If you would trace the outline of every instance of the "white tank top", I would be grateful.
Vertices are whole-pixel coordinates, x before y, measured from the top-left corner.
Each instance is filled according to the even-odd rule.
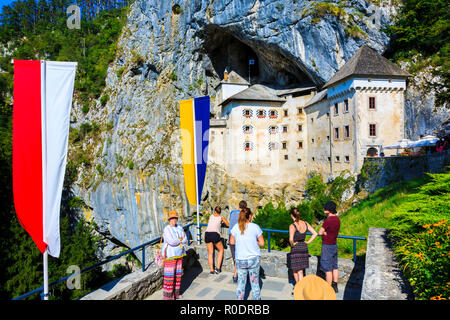
[[[220,233],[222,218],[221,216],[214,216],[214,214],[212,214],[209,219],[208,224],[206,230],[206,232],[215,232]]]

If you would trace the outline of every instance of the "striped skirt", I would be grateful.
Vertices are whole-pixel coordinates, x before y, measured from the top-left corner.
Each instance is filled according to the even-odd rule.
[[[300,271],[298,270],[308,269],[309,267],[309,256],[308,247],[306,243],[302,242],[300,243],[299,243],[295,246],[291,248],[290,261],[291,265],[291,269],[295,272]]]
[[[182,258],[178,259],[166,261],[165,260],[164,267],[163,293],[163,300],[173,300],[178,298],[180,290],[181,279],[182,273]]]

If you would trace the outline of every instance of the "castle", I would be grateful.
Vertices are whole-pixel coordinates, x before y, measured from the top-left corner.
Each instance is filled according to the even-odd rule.
[[[335,74],[321,89],[316,86],[306,86],[280,90],[260,84],[252,85],[235,72],[225,73],[222,81],[217,85],[215,103],[216,117],[210,120],[210,134],[209,161],[225,168],[227,174],[243,182],[253,182],[261,185],[288,184],[304,181],[310,171],[319,171],[324,177],[333,177],[346,170],[354,174],[360,173],[365,156],[392,155],[396,150],[383,150],[383,145],[392,144],[404,138],[404,95],[407,79],[410,75],[369,47],[363,45]]]

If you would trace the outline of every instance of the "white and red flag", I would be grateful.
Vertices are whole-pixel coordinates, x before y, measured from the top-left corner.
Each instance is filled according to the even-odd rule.
[[[66,164],[71,105],[77,62],[69,62],[14,60],[13,123],[13,191],[16,214],[22,226],[31,236],[39,249],[43,254],[45,250],[52,256],[59,257],[60,249],[60,230],[59,223],[61,198]]]

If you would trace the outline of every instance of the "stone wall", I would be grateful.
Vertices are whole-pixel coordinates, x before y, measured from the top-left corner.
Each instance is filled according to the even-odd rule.
[[[109,283],[79,299],[81,300],[142,300],[156,291],[162,288],[163,280],[163,269],[157,267],[153,262],[144,272],[141,270],[135,271],[127,275]]]
[[[432,153],[428,155],[412,156],[371,157],[365,157],[362,173],[358,178],[357,184],[364,189],[370,192],[372,192],[389,184],[401,180],[409,180],[421,176],[424,172],[433,173],[438,173],[443,171],[445,167],[450,165],[450,150],[437,153]]]
[[[393,255],[388,235],[388,229],[380,228],[369,228],[369,232],[366,255],[365,268],[365,272],[361,295],[361,300],[406,300],[411,298],[411,290],[407,282],[402,277],[401,271],[398,267]]]

